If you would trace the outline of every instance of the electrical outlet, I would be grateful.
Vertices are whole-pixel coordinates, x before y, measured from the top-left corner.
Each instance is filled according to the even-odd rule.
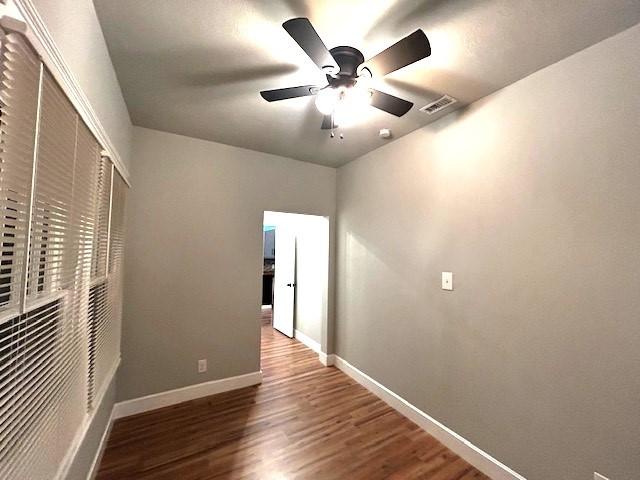
[[[198,373],[203,373],[207,371],[207,360],[205,359],[200,359],[202,360],[198,360]]]
[[[442,272],[442,287],[440,287],[444,290],[453,290],[453,276],[452,272]]]
[[[608,478],[596,472],[594,472],[594,480],[609,480]]]

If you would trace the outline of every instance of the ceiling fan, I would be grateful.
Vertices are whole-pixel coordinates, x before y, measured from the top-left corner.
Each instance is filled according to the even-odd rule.
[[[359,111],[362,106],[370,105],[400,118],[411,109],[414,103],[368,87],[369,83],[373,76],[383,76],[427,57],[431,54],[430,44],[424,32],[420,29],[405,37],[365,62],[364,56],[358,49],[348,46],[339,46],[328,50],[312,25],[308,18],[294,18],[283,23],[283,27],[311,59],[326,75],[328,84],[324,86],[308,85],[261,91],[261,97],[270,102],[299,97],[315,95],[317,109],[324,114],[321,129],[332,129],[346,121],[349,114]]]

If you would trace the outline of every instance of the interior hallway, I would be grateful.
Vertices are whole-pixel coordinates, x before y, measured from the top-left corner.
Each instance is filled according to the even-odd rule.
[[[98,474],[97,479],[170,479],[193,480],[216,479],[259,479],[264,480],[319,479],[413,479],[454,480],[489,479],[337,369],[323,367],[315,353],[296,340],[287,338],[271,327],[270,310],[262,309],[262,368],[264,379],[261,385],[203,398],[122,419],[115,422]]]

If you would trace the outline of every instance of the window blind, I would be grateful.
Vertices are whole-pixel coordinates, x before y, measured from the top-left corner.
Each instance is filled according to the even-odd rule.
[[[112,173],[113,168],[111,163],[107,158],[101,157],[98,162],[96,220],[93,249],[91,273],[92,284],[89,295],[88,318],[88,375],[87,382],[88,408],[93,409],[96,395],[100,390],[105,388],[108,376],[114,363],[119,358],[119,341],[114,336],[120,334],[112,329],[113,315],[108,295],[107,262],[109,247],[109,234],[111,209]]]
[[[51,433],[51,424],[44,425],[42,413],[47,413],[42,405],[52,405],[47,399],[56,394],[54,386],[45,383],[53,370],[55,327],[51,326],[50,318],[55,318],[55,311],[34,311],[32,316],[19,315],[25,271],[32,172],[37,125],[38,105],[42,67],[34,53],[19,34],[2,31],[0,35],[1,64],[0,103],[0,207],[2,211],[2,248],[0,276],[0,308],[2,315],[0,325],[0,478],[27,478],[31,474],[43,473],[47,464],[47,454],[36,458],[37,446],[31,441],[36,435],[45,440]]]
[[[109,252],[109,273],[116,273],[121,271],[124,258],[124,237],[125,207],[127,188],[128,188],[125,182],[119,174],[115,171],[113,180],[112,197],[112,207],[110,231]]]
[[[49,382],[56,386],[43,400],[41,410],[53,413],[41,418],[24,411],[24,418],[30,418],[31,442],[38,450],[37,458],[43,462],[43,472],[48,467],[50,476],[52,463],[64,457],[83,421],[86,410],[86,391],[83,356],[85,352],[81,346],[84,336],[84,324],[77,318],[84,293],[79,275],[86,262],[84,212],[80,204],[76,205],[74,199],[84,198],[81,182],[74,183],[74,176],[85,177],[83,169],[87,139],[83,137],[78,117],[72,106],[49,72],[45,68],[42,77],[30,223],[29,250],[25,307],[29,315],[43,304],[56,306],[56,335],[50,339],[56,355],[51,361],[55,363],[46,374],[41,370],[46,363],[37,363],[33,371],[22,373],[23,381],[28,381],[28,375],[39,375],[34,382],[41,389]],[[29,470],[29,478],[37,478],[40,472]],[[50,415],[55,419],[54,425],[49,428]],[[25,458],[20,449],[15,454],[21,458]],[[91,253],[89,244],[89,263]]]
[[[70,391],[70,382],[59,380],[69,377],[74,367],[65,354],[71,337],[62,319],[62,299],[57,299],[3,323],[0,327],[0,431],[0,479],[26,479],[51,478],[51,466],[63,454],[61,441],[68,440],[59,436],[60,421],[65,421],[63,400]]]
[[[0,213],[2,217],[0,259],[0,479],[55,479],[75,439],[79,438],[95,403],[108,383],[119,356],[119,347],[124,237],[124,204],[127,186],[107,158],[102,158],[100,145],[80,118],[56,81],[21,35],[0,28]]]
[[[96,391],[104,388],[110,372],[119,358],[122,308],[122,286],[125,225],[125,206],[127,185],[118,173],[112,169],[111,209],[109,231],[108,268],[109,272],[106,283],[99,283],[92,288],[92,293],[96,308],[90,311],[90,324],[95,331],[94,348],[94,382]]]
[[[102,212],[98,207],[98,196],[100,184],[100,172],[102,161],[99,145],[87,127],[80,120],[77,131],[76,149],[73,180],[72,227],[72,237],[75,243],[76,253],[70,260],[75,260],[74,290],[81,290],[88,295],[88,282],[91,276],[95,256],[94,252],[98,250],[94,244],[99,238],[98,225],[99,216]]]
[[[111,195],[112,165],[108,158],[102,157],[99,160],[96,190],[97,198],[96,209],[96,223],[92,263],[91,278],[95,279],[106,276],[107,270],[107,261],[109,242],[109,226]]]
[[[102,159],[100,153],[100,146],[83,122],[78,122],[76,140],[75,163],[73,173],[73,195],[72,206],[71,237],[76,249],[71,259],[76,261],[73,288],[70,296],[72,303],[70,320],[79,328],[80,340],[84,345],[87,341],[91,345],[92,337],[92,314],[101,304],[95,303],[91,307],[91,299],[90,282],[96,248],[95,242],[98,229],[98,197]],[[88,357],[86,365],[86,408],[91,410],[95,392],[93,380],[93,358],[91,354],[91,346],[87,349],[83,349]]]
[[[112,338],[115,333],[111,327],[112,321],[112,311],[108,296],[108,287],[106,279],[91,286],[89,298],[88,314],[89,318],[88,331],[88,369],[87,378],[88,386],[87,393],[89,410],[95,407],[94,403],[97,392],[106,386],[104,382],[108,381],[107,375],[116,360],[120,349],[116,350],[116,339]]]
[[[31,222],[31,228],[27,290],[27,301],[31,302],[72,286],[75,272],[74,241],[71,222],[73,191],[73,179],[76,145],[77,116],[72,106],[49,72],[45,70],[43,77],[37,154]]]
[[[0,32],[0,207],[2,218],[0,261],[0,318],[18,312],[21,300],[21,295],[26,258],[28,219],[30,203],[32,170],[35,140],[41,66],[35,55],[19,34]]]

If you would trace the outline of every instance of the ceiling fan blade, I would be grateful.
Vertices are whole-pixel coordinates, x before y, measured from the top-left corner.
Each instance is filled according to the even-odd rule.
[[[338,72],[339,68],[335,60],[328,50],[323,42],[310,22],[307,18],[294,18],[283,23],[283,27],[305,52],[316,65],[321,69],[325,67],[331,67],[334,73]]]
[[[400,117],[407,113],[412,107],[414,103],[377,90],[373,90],[371,101],[372,106],[379,109],[396,116]]]
[[[305,86],[301,86],[284,88],[271,90],[261,91],[260,94],[264,99],[270,102],[305,96],[314,95],[317,87],[313,85],[309,85]]]
[[[338,126],[332,119],[332,115],[324,115],[321,127],[322,130],[330,130],[334,128],[337,128]]]
[[[429,56],[431,52],[430,44],[424,32],[420,28],[414,32],[376,55],[366,62],[366,66],[371,69],[374,75],[383,76]]]

